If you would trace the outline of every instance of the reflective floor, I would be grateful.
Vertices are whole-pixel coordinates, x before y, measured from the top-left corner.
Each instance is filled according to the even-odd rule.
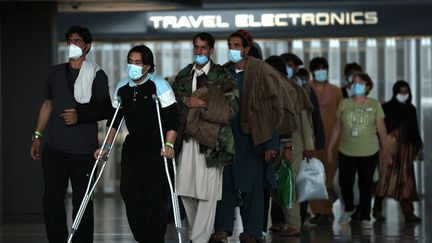
[[[372,230],[362,230],[359,224],[354,222],[342,227],[340,227],[335,221],[331,227],[305,225],[301,237],[280,238],[277,234],[270,233],[266,236],[267,242],[281,243],[286,242],[404,242],[432,242],[432,188],[428,182],[427,175],[432,175],[432,168],[431,159],[425,162],[416,162],[417,174],[419,191],[421,195],[421,201],[415,204],[415,212],[424,220],[420,223],[414,224],[405,224],[398,203],[391,199],[387,199],[384,204],[385,210],[386,221],[382,222],[374,222]],[[129,228],[125,215],[125,211],[121,199],[114,197],[98,197],[95,202],[95,238],[94,242],[114,243],[124,243],[135,242]],[[0,242],[9,243],[39,243],[46,242],[44,225],[40,223],[32,224],[3,224],[0,228]],[[173,226],[170,224],[166,238],[167,243],[177,242],[177,236]],[[338,200],[336,201],[333,208],[336,219],[339,219],[341,208]],[[235,236],[242,231],[241,223],[236,222]],[[229,242],[238,242],[238,237],[232,237]],[[184,242],[188,242],[186,233],[184,236]],[[66,201],[70,205],[70,199]],[[187,227],[184,232],[188,232]]]

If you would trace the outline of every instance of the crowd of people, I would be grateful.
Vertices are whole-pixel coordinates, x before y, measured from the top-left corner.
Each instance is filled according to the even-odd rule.
[[[329,83],[329,64],[323,56],[310,59],[308,71],[298,56],[292,53],[271,56],[264,60],[261,51],[247,30],[239,29],[228,36],[229,59],[223,64],[217,64],[211,58],[214,51],[215,38],[206,32],[196,34],[192,39],[194,61],[180,70],[172,83],[155,74],[153,52],[145,45],[134,46],[127,54],[127,78],[119,82],[111,99],[109,93],[107,77],[98,65],[85,59],[91,48],[92,36],[88,29],[73,25],[65,35],[68,50],[69,62],[53,66],[48,75],[30,153],[32,158],[42,160],[44,189],[43,194],[43,207],[49,243],[66,242],[68,235],[67,220],[64,200],[69,180],[72,186],[73,219],[75,218],[86,188],[95,157],[106,154],[110,149],[120,122],[124,118],[128,133],[122,147],[120,189],[132,233],[137,242],[163,243],[168,221],[169,193],[163,160],[176,158],[178,180],[174,186],[185,210],[190,232],[187,237],[193,243],[227,243],[229,237],[237,237],[244,243],[264,242],[263,233],[269,229],[283,237],[295,237],[301,235],[302,225],[306,222],[317,225],[330,225],[335,219],[332,209],[336,196],[333,189],[333,180],[337,169],[344,211],[338,221],[342,226],[353,220],[360,220],[362,229],[372,229],[371,215],[377,220],[385,220],[382,211],[382,200],[387,197],[399,200],[406,221],[417,222],[421,220],[414,213],[413,201],[419,200],[416,188],[413,162],[420,158],[423,146],[409,84],[405,80],[394,83],[392,99],[382,105],[376,100],[367,96],[375,84],[358,63],[347,63],[344,72],[345,80],[342,88]],[[328,198],[299,203],[295,199],[296,190],[294,186],[294,203],[288,207],[272,199],[278,186],[275,175],[281,164],[289,165],[294,182],[302,161],[317,158],[323,163],[326,179],[325,183]],[[93,207],[90,201],[80,225],[73,239],[74,243],[93,242]],[[114,121],[105,146],[98,150],[97,120]],[[243,231],[239,236],[234,234],[235,207],[239,207]],[[161,117],[165,143],[161,144],[155,97],[160,101]],[[357,177],[360,202],[355,206],[353,190]],[[120,104],[120,108],[116,117],[112,104]],[[377,183],[373,179],[375,174],[379,174]],[[272,225],[267,226],[270,216]],[[375,195],[373,210],[372,199]]]

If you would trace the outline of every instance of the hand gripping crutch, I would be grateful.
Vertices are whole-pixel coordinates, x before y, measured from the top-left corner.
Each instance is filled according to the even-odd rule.
[[[107,155],[104,157],[102,157],[102,152],[104,147],[107,142],[108,137],[118,113],[121,103],[119,101],[115,111],[114,117],[113,117],[108,130],[101,147],[94,165],[91,173],[86,191],[74,221],[72,225],[70,234],[67,243],[71,243],[73,237],[75,233],[78,229],[80,223],[86,209],[89,201],[94,191],[96,186],[102,175],[112,150],[112,148],[109,149]],[[124,120],[123,117],[114,136],[112,144],[114,144]],[[92,184],[96,171],[96,170],[100,161],[102,161],[102,165],[98,175],[97,174],[96,180]]]
[[[178,197],[176,191],[174,187],[176,184],[177,181],[176,166],[175,158],[172,158],[172,162],[174,177],[174,186],[173,185],[171,181],[170,175],[168,167],[168,162],[166,157],[164,157],[164,161],[166,174],[171,194],[171,198],[172,202],[173,210],[175,225],[177,231],[179,242],[180,243],[182,243],[182,237],[181,235],[182,227]],[[161,138],[162,148],[164,151],[165,147],[165,142],[164,137],[161,120],[159,105],[159,98],[154,94],[153,93],[152,97],[155,102],[158,119],[160,134]]]

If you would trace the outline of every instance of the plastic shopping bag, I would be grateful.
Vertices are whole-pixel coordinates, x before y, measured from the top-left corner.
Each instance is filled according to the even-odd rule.
[[[325,184],[325,174],[324,167],[321,161],[315,158],[313,158],[309,160],[309,163],[305,158],[301,163],[300,168],[296,179],[297,197],[297,202],[302,202],[311,200],[324,199],[328,199],[328,196]]]
[[[295,202],[294,199],[294,188],[295,184],[293,175],[292,174],[292,169],[291,165],[287,165],[284,161],[282,161],[280,166],[276,173],[277,184],[277,188],[276,193],[273,197],[273,200],[279,203],[285,208],[289,209],[290,207],[291,209]]]

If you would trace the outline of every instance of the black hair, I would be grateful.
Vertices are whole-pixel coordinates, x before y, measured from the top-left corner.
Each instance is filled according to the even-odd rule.
[[[303,65],[303,61],[296,55],[292,53],[283,53],[285,54],[281,54],[281,56],[286,64],[287,63],[290,61],[291,61],[297,66]]]
[[[304,68],[300,68],[297,73],[296,75],[299,77],[303,77],[307,79],[305,80],[308,81],[310,80],[310,74],[308,70]]]
[[[286,66],[284,60],[279,56],[273,55],[264,60],[266,61],[265,62],[272,66],[274,68],[278,71],[286,76],[287,74]]]
[[[315,57],[310,61],[309,66],[310,71],[313,72],[321,68],[327,69],[329,68],[328,61],[323,57]]]
[[[355,62],[351,62],[353,63],[347,63],[345,66],[344,71],[344,75],[347,76],[350,72],[351,71],[363,72],[363,70],[361,66],[357,63]]]
[[[214,48],[215,41],[214,37],[210,34],[206,32],[203,32],[196,34],[193,39],[193,45],[195,41],[197,37],[198,38],[199,38],[204,41],[207,41],[208,45],[210,48],[210,49]]]
[[[242,40],[242,44],[244,48],[249,47],[249,43],[247,39],[244,36],[237,32],[232,33],[227,39],[229,42],[229,38],[230,39],[233,37],[237,37],[241,39]]]
[[[152,51],[147,46],[143,45],[137,45],[139,46],[135,46],[128,52],[127,59],[129,59],[130,54],[133,52],[137,52],[141,54],[141,60],[144,65],[148,65],[151,66],[151,67],[148,72],[151,73],[155,72],[154,71],[154,60]]]
[[[263,60],[263,56],[262,51],[258,43],[254,42],[253,43],[253,44],[250,49],[248,55],[249,56],[251,56],[258,59]]]
[[[67,42],[68,41],[71,34],[72,35],[74,33],[78,34],[83,40],[85,44],[91,43],[93,39],[92,36],[92,35],[88,29],[84,27],[78,26],[71,26],[65,34],[65,38]]]

